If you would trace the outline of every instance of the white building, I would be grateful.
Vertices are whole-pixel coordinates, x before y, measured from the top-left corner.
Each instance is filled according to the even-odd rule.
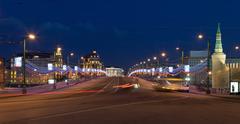
[[[190,51],[190,56],[188,60],[188,64],[191,66],[194,66],[203,62],[207,60],[208,52],[209,51]]]
[[[120,68],[109,67],[111,68],[106,68],[107,76],[110,77],[120,77],[124,76],[123,72],[124,74],[124,70]]]

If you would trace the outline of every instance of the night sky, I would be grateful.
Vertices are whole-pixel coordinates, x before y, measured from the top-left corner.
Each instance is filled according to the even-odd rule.
[[[166,51],[171,59],[177,58],[178,54],[175,50],[175,47],[179,46],[187,52],[190,50],[202,50],[206,48],[206,42],[197,40],[196,35],[201,32],[215,43],[215,35],[218,21],[221,23],[224,47],[227,54],[229,54],[234,45],[240,44],[240,0],[147,0],[0,0],[0,41],[19,41],[25,32],[34,32],[38,34],[38,40],[33,43],[28,43],[28,48],[32,50],[45,51],[51,51],[58,45],[62,46],[65,53],[70,52],[74,52],[81,56],[93,50],[97,50],[104,62],[108,66],[117,66],[126,68],[133,64],[140,61],[145,60],[149,57],[156,56],[162,51]],[[10,45],[0,43],[0,56],[8,57],[21,50],[20,44]],[[233,50],[231,55],[238,55]]]

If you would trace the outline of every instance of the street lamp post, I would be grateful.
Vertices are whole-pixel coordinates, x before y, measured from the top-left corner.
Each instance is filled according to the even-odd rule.
[[[207,49],[208,53],[207,60],[207,73],[208,71],[207,80],[207,92],[205,93],[210,94],[210,77],[211,73],[210,68],[210,55],[211,57],[210,53],[211,55],[210,50],[210,40],[206,41],[209,42],[206,44],[208,44],[207,48],[208,47]]]
[[[70,66],[70,57],[74,56],[74,53],[71,53],[67,55],[67,65]]]
[[[22,94],[27,94],[26,83],[26,39],[34,40],[36,37],[34,34],[28,34],[27,37],[24,37],[23,44],[23,83]]]
[[[207,91],[206,89],[206,94],[210,94],[210,77],[211,73],[210,68],[210,61],[211,57],[210,48],[210,40],[207,40],[207,80],[206,85]],[[205,37],[201,34],[199,34],[198,37],[198,39],[202,39]]]
[[[159,65],[159,61],[158,57],[153,57],[153,58],[155,65],[154,67],[157,68]]]
[[[184,50],[179,48],[180,47],[176,47],[176,50],[179,51],[181,50],[181,64],[184,65]]]
[[[165,65],[165,63],[166,59],[165,61],[166,54],[167,53],[163,52],[162,51],[161,56],[163,59],[163,65]]]

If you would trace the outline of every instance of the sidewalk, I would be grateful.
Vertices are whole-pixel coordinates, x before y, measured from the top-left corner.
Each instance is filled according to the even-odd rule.
[[[87,81],[88,79],[86,80],[82,80],[66,82],[60,82],[56,83],[56,89],[54,89],[54,85],[53,84],[39,85],[41,86],[29,87],[27,89],[27,95],[31,95],[35,94],[48,92],[53,91],[59,90],[65,88],[70,87],[83,82]],[[22,92],[22,88],[3,88],[5,89],[0,89],[0,97],[13,96],[18,96],[23,95]]]
[[[227,95],[223,95],[215,94],[210,94],[210,96],[221,98],[229,99],[236,100],[240,100],[240,95],[229,95],[231,94]]]

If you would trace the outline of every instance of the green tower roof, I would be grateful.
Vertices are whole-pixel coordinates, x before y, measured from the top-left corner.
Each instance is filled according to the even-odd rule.
[[[222,53],[223,51],[222,45],[221,34],[220,23],[218,23],[218,27],[216,37],[215,49],[215,53]]]

